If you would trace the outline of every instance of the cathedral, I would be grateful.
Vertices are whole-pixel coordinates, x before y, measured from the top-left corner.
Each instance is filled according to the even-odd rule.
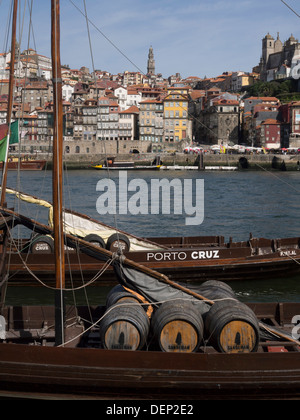
[[[300,43],[293,35],[284,43],[280,40],[278,32],[276,40],[268,33],[262,41],[262,55],[259,67],[260,79],[265,82],[280,79],[284,79],[295,76],[295,78],[299,78],[296,73],[300,62]]]

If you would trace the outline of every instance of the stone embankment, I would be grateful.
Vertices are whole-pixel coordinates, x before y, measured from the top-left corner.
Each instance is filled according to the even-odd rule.
[[[168,166],[199,166],[201,170],[206,167],[237,167],[241,170],[288,170],[286,171],[300,170],[300,155],[266,154],[203,154],[203,165],[199,155],[181,153],[171,154],[155,154],[148,153],[144,154],[125,154],[116,156],[116,161],[133,161],[140,166],[143,165],[151,165],[157,156],[159,156],[163,165]],[[95,164],[104,162],[106,155],[65,155],[64,160],[68,169],[89,169]],[[39,159],[45,159],[49,161],[48,168],[51,169],[51,158],[47,155],[39,155]]]

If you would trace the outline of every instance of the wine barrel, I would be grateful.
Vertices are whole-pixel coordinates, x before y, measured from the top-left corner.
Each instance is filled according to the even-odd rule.
[[[204,283],[199,287],[198,292],[203,296],[208,299],[213,300],[224,299],[228,298],[229,299],[236,298],[235,292],[233,290],[228,284],[219,281],[213,280],[211,280]]]
[[[89,234],[83,238],[83,240],[92,244],[99,247],[100,248],[105,248],[105,243],[103,239],[99,235],[95,234]]]
[[[124,252],[128,252],[130,249],[130,241],[128,237],[126,235],[118,233],[115,233],[109,237],[107,241],[106,248],[112,252],[116,252],[120,249]]]
[[[203,339],[204,324],[201,313],[203,310],[202,306],[205,302],[193,303],[189,301],[180,300],[164,302],[156,311],[153,316],[151,322],[151,326],[154,340],[158,343],[160,349],[165,352],[189,353],[197,351],[200,346]]]
[[[106,300],[106,307],[108,308],[112,306],[117,303],[124,302],[134,302],[138,303],[140,302],[138,298],[139,297],[137,297],[131,293],[125,290],[123,286],[119,285],[116,285],[108,294]]]
[[[149,333],[150,326],[150,322],[148,317],[141,305],[129,303],[119,303],[109,308],[106,312],[100,324],[100,339],[104,348],[109,349],[136,350],[140,350],[144,347]]]
[[[52,237],[44,235],[38,234],[33,234],[31,240],[31,253],[36,254],[52,254],[54,251],[54,241]]]
[[[222,353],[248,353],[257,351],[259,343],[259,327],[257,319],[253,311],[246,305],[238,301],[234,301],[220,301],[215,303],[205,317],[205,337],[212,346],[218,351]]]

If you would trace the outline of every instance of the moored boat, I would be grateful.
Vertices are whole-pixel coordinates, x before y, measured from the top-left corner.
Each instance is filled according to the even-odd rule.
[[[0,211],[1,215],[0,302],[0,396],[21,398],[127,398],[188,399],[213,398],[300,398],[299,304],[289,303],[253,304],[247,306],[238,302],[228,285],[207,283],[197,290],[192,290],[169,279],[166,275],[128,258],[121,244],[121,232],[117,232],[117,241],[110,240],[110,245],[118,244],[114,250],[99,246],[103,238],[79,236],[72,224],[69,233],[62,221],[68,219],[62,208],[62,106],[59,49],[59,0],[51,0],[54,101],[53,215],[49,226],[5,208],[6,184],[2,190]],[[37,235],[43,235],[43,242],[49,244],[53,237],[55,262],[51,273],[55,278],[55,302],[50,307],[7,306],[4,300],[8,277],[6,270],[7,247],[12,227],[22,225],[33,231],[33,242],[37,242]],[[65,279],[65,247],[75,249],[104,264],[106,268],[113,267],[117,280],[126,293],[125,303],[116,302],[100,307],[65,306],[66,292],[74,293],[74,288],[67,290]],[[227,246],[219,239],[217,246],[211,241],[202,250],[201,241],[184,249],[177,244],[179,251],[165,243],[156,244],[151,241],[131,237],[129,244],[148,246],[148,252],[166,252],[168,264],[173,254],[190,251],[201,259],[215,259],[223,251],[232,251],[244,247]],[[280,243],[281,251],[272,243],[274,253],[282,252],[297,261],[299,241]],[[14,34],[16,29],[16,16],[19,1],[14,0]],[[172,310],[162,310],[173,301]],[[269,246],[262,243],[258,248],[262,251]],[[250,241],[250,251],[256,246]],[[172,319],[164,317],[172,312]],[[168,328],[172,321],[172,335]],[[144,328],[138,328],[142,320]],[[142,343],[139,337],[145,333]],[[12,53],[12,74],[14,69]],[[71,220],[77,216],[71,213]]]
[[[98,163],[100,164],[94,164],[91,166],[93,169],[110,171],[108,170],[119,170],[117,171],[124,170],[159,170],[161,167],[160,160],[155,159],[153,163],[151,165],[145,164],[146,165],[140,164],[135,163],[137,162],[131,161],[117,161],[116,162],[115,157],[108,157],[107,159],[106,157],[104,164]]]
[[[109,399],[122,397],[124,399],[184,399],[188,400],[215,399],[295,399],[300,397],[300,359],[299,346],[293,342],[272,340],[261,341],[257,353],[228,354],[216,352],[213,347],[202,345],[197,353],[184,353],[140,350],[136,351],[105,349],[101,348],[97,329],[90,333],[91,348],[77,346],[76,348],[54,347],[53,342],[53,331],[46,327],[53,325],[54,319],[53,307],[6,308],[7,319],[11,332],[6,344],[0,342],[0,396],[31,398],[92,398]],[[258,318],[278,327],[284,331],[284,326],[290,331],[293,314],[300,313],[299,304],[270,304],[249,304]],[[78,308],[76,313],[69,308],[67,312],[70,318],[79,316],[83,319],[88,319],[88,308]],[[100,308],[92,308],[94,319],[98,319],[102,313]],[[26,336],[34,340],[36,345],[20,344],[26,342]],[[49,346],[41,345],[48,340]]]
[[[254,238],[250,233],[249,240],[234,242],[231,239],[227,242],[223,236],[171,237],[162,237],[140,238],[128,233],[114,228],[89,217],[69,210],[64,210],[64,231],[75,235],[110,251],[115,252],[121,247],[126,257],[166,275],[172,280],[187,283],[197,283],[212,279],[231,282],[237,280],[261,280],[273,278],[290,277],[297,275],[300,270],[300,237],[276,239]],[[54,242],[53,237],[49,236],[46,229],[43,233],[24,240],[12,239],[9,248],[9,264],[7,268],[9,272],[11,284],[37,284],[30,273],[32,272],[50,286],[53,282],[54,252]],[[82,282],[82,269],[90,277],[96,276],[104,264],[92,255],[86,255],[73,249],[66,249],[67,259],[66,271],[67,281],[71,280]],[[95,284],[110,284],[118,282],[111,267],[104,271]],[[23,200],[38,203],[48,207],[51,214],[52,204],[28,195],[8,190]],[[23,216],[7,212],[4,213],[15,218],[16,223],[22,223]],[[34,221],[31,226],[34,230]]]
[[[28,159],[23,159],[11,158],[7,163],[7,169],[10,170],[16,170],[27,171],[25,170],[32,171],[39,171],[44,169],[46,165],[47,161],[46,160]],[[3,164],[1,161],[0,165],[0,169],[2,170]]]

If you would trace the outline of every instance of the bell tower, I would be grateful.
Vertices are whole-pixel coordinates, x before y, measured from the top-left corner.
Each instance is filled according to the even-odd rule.
[[[147,69],[147,74],[155,74],[155,63],[153,50],[152,45],[149,50],[148,58]]]
[[[264,39],[262,41],[262,55],[265,65],[267,65],[270,54],[273,54],[275,51],[275,41],[273,37],[268,33]]]

